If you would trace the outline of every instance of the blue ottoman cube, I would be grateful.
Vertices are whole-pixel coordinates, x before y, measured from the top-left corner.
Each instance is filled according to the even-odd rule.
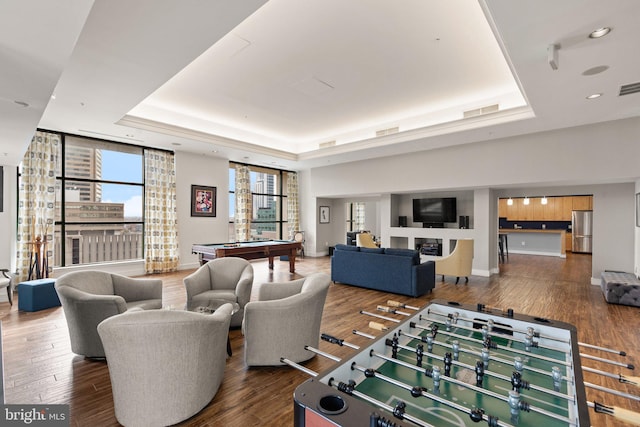
[[[60,300],[54,287],[55,279],[47,278],[42,279],[20,282],[17,287],[18,291],[19,305],[19,310],[32,312],[47,309],[53,307],[61,306]]]

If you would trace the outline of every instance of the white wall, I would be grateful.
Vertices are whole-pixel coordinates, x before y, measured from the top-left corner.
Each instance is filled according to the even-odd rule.
[[[191,253],[191,244],[198,243],[228,242],[229,236],[228,230],[229,212],[229,161],[224,159],[178,152],[176,156],[176,186],[178,213],[178,223],[180,258],[180,269],[194,268],[198,266],[198,256]],[[191,187],[193,185],[212,186],[217,188],[217,205],[215,218],[191,217]]]

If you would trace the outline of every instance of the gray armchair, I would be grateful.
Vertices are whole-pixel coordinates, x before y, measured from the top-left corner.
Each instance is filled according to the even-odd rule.
[[[247,260],[236,257],[226,257],[211,260],[183,279],[187,295],[187,310],[193,310],[200,306],[208,306],[210,301],[225,300],[239,305],[239,311],[234,314],[231,319],[231,327],[237,327],[241,325],[245,306],[249,301],[253,283],[253,267]]]
[[[56,280],[55,287],[62,305],[68,325],[72,352],[92,358],[99,358],[104,357],[104,349],[97,331],[98,324],[103,320],[114,315],[123,313],[134,307],[145,310],[162,308],[162,283],[161,279],[139,278],[131,278],[106,272],[92,270],[67,273]]]
[[[232,306],[226,303],[210,315],[178,310],[168,310],[132,311],[106,319],[98,325],[98,332],[104,345],[113,394],[115,415],[120,424],[128,426],[160,426],[173,425],[191,417],[199,412],[213,399],[222,381],[226,362],[226,347]]]
[[[245,363],[249,366],[264,366],[283,365],[280,359],[284,357],[296,363],[311,359],[315,353],[304,349],[306,345],[318,348],[320,336],[320,328],[324,306],[330,283],[330,277],[323,273],[315,273],[305,278],[283,283],[265,283],[261,285],[258,294],[258,301],[251,301],[246,305],[243,325],[245,358]]]

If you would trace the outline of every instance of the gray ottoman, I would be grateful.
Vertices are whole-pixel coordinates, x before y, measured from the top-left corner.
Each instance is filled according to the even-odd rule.
[[[632,273],[606,271],[601,274],[601,287],[605,300],[609,303],[640,307],[640,280]]]

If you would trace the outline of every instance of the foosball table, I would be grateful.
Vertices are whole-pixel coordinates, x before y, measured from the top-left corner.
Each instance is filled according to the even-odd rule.
[[[322,339],[340,345],[346,344],[358,350],[350,359],[340,360],[333,368],[318,374],[296,388],[294,395],[294,423],[295,427],[354,426],[471,426],[480,423],[493,427],[566,426],[590,427],[589,406],[600,412],[617,410],[619,416],[633,418],[637,414],[587,401],[582,373],[576,328],[569,324],[486,307],[480,304],[472,306],[437,300],[421,308],[408,306],[391,300],[388,306],[378,306],[376,313],[360,311],[377,319],[368,325],[384,333],[377,337],[353,330],[357,334],[373,339],[367,347],[356,346],[324,333]],[[389,315],[400,315],[404,320]]]

